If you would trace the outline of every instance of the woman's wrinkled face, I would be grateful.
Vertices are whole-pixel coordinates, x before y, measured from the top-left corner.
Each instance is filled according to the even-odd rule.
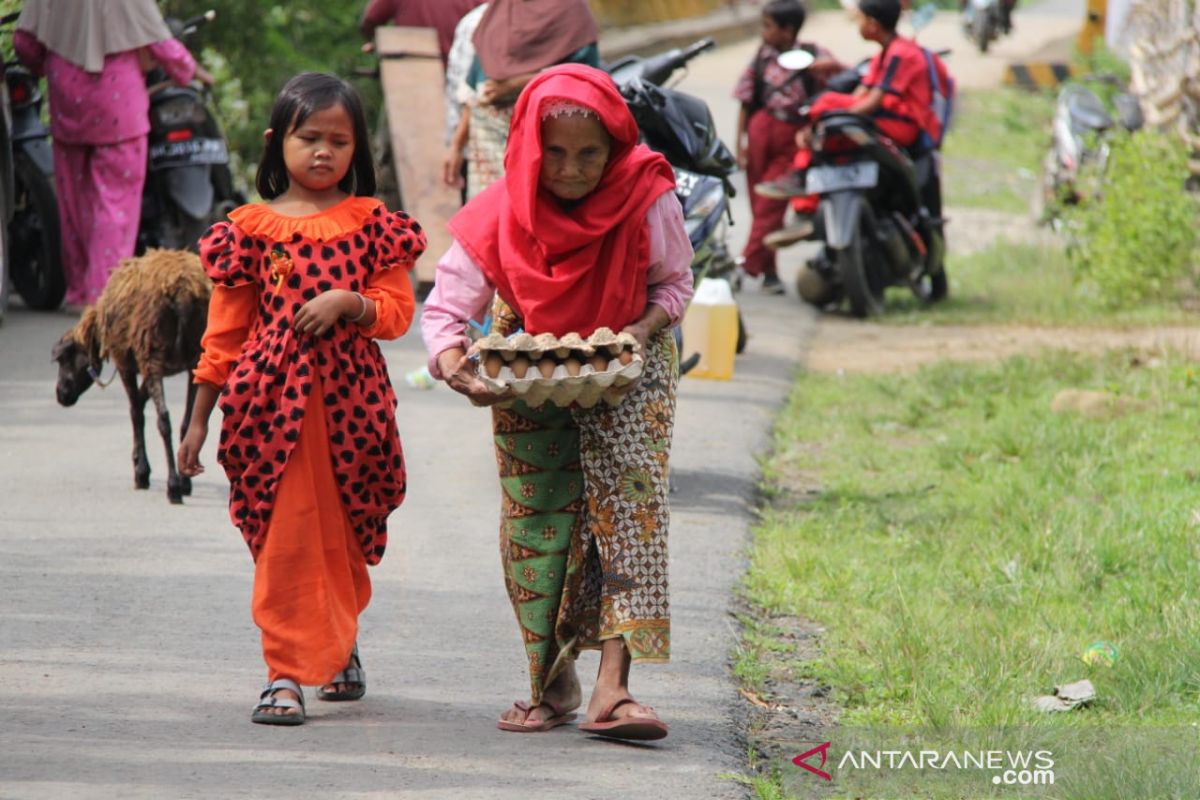
[[[611,138],[601,122],[595,117],[579,115],[566,115],[546,118],[541,124],[542,148],[541,185],[559,199],[569,201],[580,200],[594,190],[602,178],[611,150]]]

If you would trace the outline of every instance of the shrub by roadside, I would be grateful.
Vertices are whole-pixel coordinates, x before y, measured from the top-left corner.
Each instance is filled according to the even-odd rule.
[[[1187,149],[1179,140],[1151,131],[1142,131],[1134,136],[1113,138],[1102,198],[1096,202],[1085,202],[1069,215],[1073,245],[1067,250],[1071,265],[1079,279],[1095,286],[1103,302],[1111,307],[1124,307],[1148,300],[1177,300],[1196,291],[1197,201],[1183,188],[1187,171]]]

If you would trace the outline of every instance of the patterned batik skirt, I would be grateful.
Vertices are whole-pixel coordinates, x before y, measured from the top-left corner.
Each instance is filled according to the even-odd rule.
[[[529,665],[533,703],[540,703],[542,692],[581,649],[599,649],[601,641],[622,636],[634,662],[666,662],[670,655],[667,536],[669,520],[667,463],[672,434],[679,362],[671,331],[663,330],[650,339],[641,383],[615,407],[602,401],[592,409],[563,409],[548,403],[534,409],[517,400],[509,408],[493,408],[495,444],[502,489],[500,544],[506,586],[522,632]],[[507,333],[519,325],[501,302],[496,301],[494,329]]]
[[[504,176],[504,158],[513,110],[513,106],[469,105],[470,125],[467,152],[467,200],[471,199]]]

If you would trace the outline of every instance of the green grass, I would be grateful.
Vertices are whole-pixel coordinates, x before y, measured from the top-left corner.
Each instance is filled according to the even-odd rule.
[[[944,191],[947,205],[994,209],[1016,213],[1028,213],[1038,180],[1042,160],[1050,144],[1054,101],[1053,95],[1008,88],[986,90],[964,90],[959,92],[954,119],[943,145],[943,169]]]
[[[790,665],[793,679],[815,679],[830,686],[844,725],[980,729],[1007,726],[1089,727],[1104,731],[1141,726],[1191,725],[1200,713],[1200,461],[1196,453],[1200,386],[1191,366],[1171,361],[1153,369],[1135,367],[1126,353],[1096,359],[1060,353],[984,366],[943,363],[907,376],[803,375],[778,423],[776,449],[765,474],[775,501],[763,511],[745,584],[746,597],[767,615],[796,615],[826,627],[818,660]],[[1050,412],[1051,399],[1064,387],[1103,390],[1136,400],[1137,409],[1124,416],[1102,421]],[[1030,710],[1029,698],[1085,676],[1096,685],[1100,699],[1092,708],[1052,717]],[[797,467],[824,483],[815,499],[788,501],[786,475]],[[1115,643],[1122,655],[1111,668],[1084,664],[1079,655],[1098,639]],[[1139,797],[1134,769],[1112,790],[1078,789],[1062,797]],[[766,631],[756,628],[746,646],[768,661],[774,657],[760,642]],[[739,672],[752,677],[764,673],[743,664]]]
[[[950,256],[947,263],[952,292],[946,301],[930,306],[918,302],[908,289],[889,289],[888,310],[878,321],[899,324],[927,323],[954,324],[994,323],[1037,325],[1098,325],[1126,327],[1185,322],[1193,318],[1175,301],[1149,301],[1123,308],[1113,308],[1092,288],[1075,280],[1062,245],[1050,241],[1038,244],[1014,243],[1001,239],[983,251],[965,256]],[[952,226],[947,236],[955,235]]]

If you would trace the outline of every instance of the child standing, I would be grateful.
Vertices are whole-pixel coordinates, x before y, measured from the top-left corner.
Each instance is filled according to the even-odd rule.
[[[789,174],[797,148],[796,134],[806,123],[799,110],[810,97],[824,87],[824,77],[839,67],[828,51],[815,45],[797,42],[797,37],[807,16],[801,0],[772,0],[763,7],[761,32],[762,44],[736,86],[733,96],[741,102],[736,138],[738,163],[747,173],[753,221],[747,244],[742,254],[742,267],[749,276],[763,276],[762,290],[772,294],[784,294],[777,272],[775,251],[764,244],[763,237],[781,227],[787,210],[787,199],[762,194],[753,187]],[[780,53],[797,48],[806,49],[818,59],[815,66],[800,72],[785,69],[776,62]]]
[[[413,318],[414,300],[408,271],[426,246],[421,227],[402,212],[389,212],[374,197],[375,179],[362,103],[350,85],[331,75],[306,73],[289,80],[276,99],[255,186],[267,202],[239,207],[200,240],[201,261],[215,284],[196,380],[198,387],[193,417],[178,454],[180,472],[192,476],[204,471],[198,460],[212,409],[219,403],[224,416],[217,456],[231,483],[230,512],[255,558],[252,616],[260,629],[269,681],[252,713],[252,722],[294,726],[306,721],[301,684],[320,685],[320,700],[358,700],[365,692],[365,676],[356,648],[358,617],[371,598],[366,566],[378,563],[386,547],[386,518],[405,498],[405,473],[394,413],[396,401],[376,338],[396,338],[406,331]]]

